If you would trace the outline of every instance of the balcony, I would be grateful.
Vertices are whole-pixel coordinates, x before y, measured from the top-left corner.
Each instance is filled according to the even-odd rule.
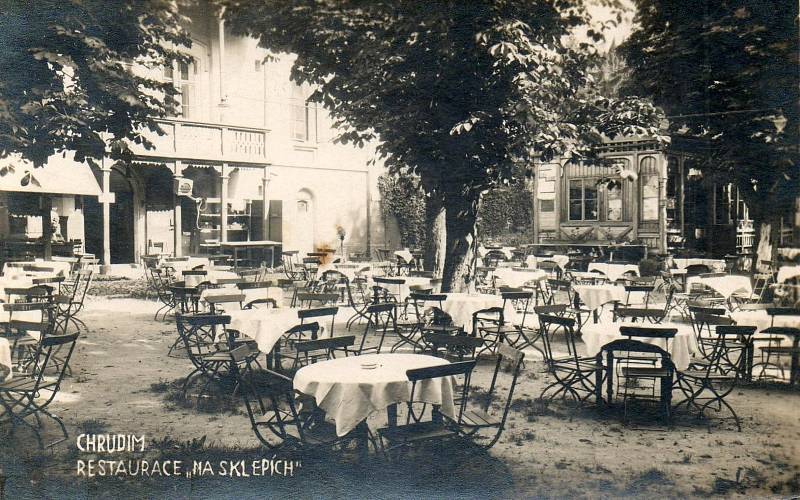
[[[156,148],[150,151],[139,145],[132,145],[133,151],[142,158],[207,162],[251,163],[262,164],[268,162],[267,144],[267,129],[215,124],[172,119],[161,119],[159,123],[166,135],[149,134],[149,138]]]

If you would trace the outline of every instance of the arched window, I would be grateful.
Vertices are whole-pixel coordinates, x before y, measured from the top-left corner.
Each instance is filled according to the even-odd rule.
[[[658,221],[659,217],[659,188],[660,180],[655,157],[648,156],[641,159],[639,176],[640,184],[640,198],[641,202],[640,207],[641,221]]]

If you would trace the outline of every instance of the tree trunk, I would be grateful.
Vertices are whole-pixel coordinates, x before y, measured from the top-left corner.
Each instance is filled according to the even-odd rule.
[[[460,292],[468,290],[474,278],[474,269],[476,258],[476,229],[478,205],[478,200],[466,199],[462,197],[448,197],[445,220],[446,232],[446,250],[441,292]]]
[[[760,261],[776,262],[777,250],[779,239],[780,216],[771,212],[763,218],[759,216],[754,217],[754,224],[756,240],[754,242],[755,251],[753,257],[754,261],[752,264],[751,272],[755,273],[760,270]]]
[[[446,237],[446,209],[440,199],[431,197],[427,200],[426,209],[426,240],[424,260],[425,270],[433,272],[434,278],[441,278],[443,273],[445,259]]]

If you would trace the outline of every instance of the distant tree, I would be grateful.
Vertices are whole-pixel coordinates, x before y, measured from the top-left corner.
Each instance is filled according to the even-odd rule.
[[[178,1],[168,0],[0,0],[0,158],[16,152],[40,167],[54,153],[69,150],[77,162],[98,160],[108,153],[115,158],[123,158],[130,154],[126,141],[149,145],[144,135],[148,131],[159,131],[156,119],[172,111],[176,104],[176,91],[171,84],[135,75],[131,62],[162,66],[187,57],[178,48],[191,42],[179,25]]]
[[[523,183],[507,187],[494,189],[484,194],[478,213],[478,226],[479,234],[483,237],[494,237],[527,231],[531,227],[532,219],[532,207],[531,192],[526,189]]]
[[[790,210],[800,192],[800,169],[798,165],[800,85],[798,57],[798,3],[760,0],[723,0],[692,2],[677,0],[637,0],[636,28],[621,48],[633,73],[626,90],[633,94],[650,96],[668,113],[672,135],[692,141],[701,155],[700,167],[705,173],[734,184],[744,197],[758,230],[762,259],[775,252],[778,218]]]
[[[602,132],[658,135],[655,107],[634,99],[619,101],[600,98],[587,91],[586,69],[596,55],[591,42],[603,39],[598,29],[587,29],[588,42],[579,42],[571,35],[591,22],[584,1],[548,0],[459,1],[379,0],[297,1],[218,0],[225,8],[226,21],[236,33],[257,36],[263,46],[272,50],[297,54],[291,77],[317,87],[312,97],[322,103],[344,130],[338,140],[359,144],[377,138],[379,151],[391,172],[419,175],[421,187],[435,204],[443,208],[446,233],[442,290],[454,292],[465,287],[472,278],[478,207],[483,193],[516,180],[517,167],[531,164],[535,154],[546,160],[557,154],[567,158],[580,153],[585,145],[600,140]],[[618,0],[607,0],[604,4],[619,4]]]

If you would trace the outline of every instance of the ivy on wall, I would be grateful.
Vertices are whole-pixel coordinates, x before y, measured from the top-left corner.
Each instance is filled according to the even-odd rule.
[[[384,218],[393,217],[397,222],[402,246],[410,248],[419,248],[424,246],[426,234],[425,221],[425,211],[426,205],[425,196],[418,187],[416,178],[409,176],[396,176],[384,174],[378,180],[378,186],[382,201],[381,206]]]
[[[532,225],[531,202],[531,196],[522,183],[510,186],[491,190],[484,195],[478,216],[478,230],[480,236],[494,238],[505,235],[523,233],[528,231]]]

